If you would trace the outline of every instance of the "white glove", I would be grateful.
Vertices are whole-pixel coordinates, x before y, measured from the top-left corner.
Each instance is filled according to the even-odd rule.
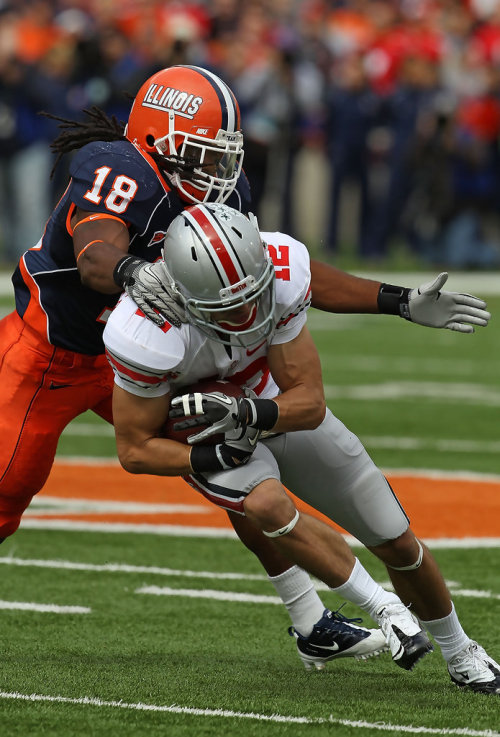
[[[185,310],[176,300],[169,288],[169,280],[162,260],[152,263],[133,256],[126,256],[117,263],[113,275],[115,283],[123,289],[134,301],[146,317],[161,327],[167,321],[178,329],[182,322],[186,322]]]
[[[408,319],[421,325],[437,328],[445,328],[464,333],[474,333],[474,325],[481,326],[487,326],[491,316],[486,309],[486,302],[472,295],[445,291],[440,291],[448,278],[448,272],[442,272],[433,281],[410,290],[408,298],[408,315],[404,315]]]

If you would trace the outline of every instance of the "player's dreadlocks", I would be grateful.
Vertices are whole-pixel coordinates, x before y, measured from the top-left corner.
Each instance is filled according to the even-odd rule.
[[[114,115],[110,117],[103,110],[94,105],[90,109],[84,109],[83,112],[89,119],[84,121],[77,121],[64,118],[42,111],[40,115],[60,122],[61,133],[55,138],[50,147],[57,157],[51,171],[51,179],[59,162],[63,155],[92,142],[99,141],[127,140],[124,134],[125,123],[119,121]]]
[[[89,119],[85,121],[77,121],[64,118],[42,111],[38,114],[60,122],[61,132],[49,146],[57,156],[49,177],[52,179],[58,164],[64,154],[80,148],[89,143],[97,141],[105,141],[128,140],[124,134],[126,123],[117,120],[116,116],[108,116],[103,110],[96,106],[82,110]],[[167,157],[155,152],[149,153],[162,171],[169,172],[180,172],[185,175],[191,173],[199,164],[199,160],[186,157],[182,158],[176,155],[171,155]]]

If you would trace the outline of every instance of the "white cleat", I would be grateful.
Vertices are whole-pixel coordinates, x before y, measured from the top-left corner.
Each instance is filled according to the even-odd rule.
[[[500,665],[491,658],[488,655],[484,649],[474,641],[471,641],[469,645],[452,659],[448,664],[448,669],[451,679],[457,686],[469,689],[478,692],[488,694],[500,694]]]
[[[417,619],[405,605],[397,603],[383,606],[377,611],[376,616],[391,652],[392,658],[397,665],[407,670],[411,670],[422,657],[433,650],[433,646],[428,636],[422,629]]]

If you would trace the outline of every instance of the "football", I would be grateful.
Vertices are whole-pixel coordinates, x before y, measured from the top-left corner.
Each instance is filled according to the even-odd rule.
[[[220,379],[206,379],[189,386],[184,387],[177,393],[181,395],[197,392],[205,393],[217,391],[232,397],[238,397],[245,396],[245,392],[241,387],[226,380]],[[174,424],[182,421],[182,418],[168,418],[166,422],[162,433],[164,437],[186,444],[188,443],[188,437],[204,429],[207,425],[203,424],[196,427],[183,430],[174,430]],[[200,443],[203,445],[213,445],[223,442],[224,436],[221,434],[210,437]]]

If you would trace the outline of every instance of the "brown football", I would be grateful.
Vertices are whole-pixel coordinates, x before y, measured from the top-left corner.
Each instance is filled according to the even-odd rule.
[[[241,387],[226,380],[218,379],[206,379],[189,386],[184,387],[177,393],[180,395],[198,392],[219,392],[234,397],[238,397],[246,395]],[[192,435],[204,429],[208,425],[204,424],[194,428],[190,428],[183,430],[174,430],[173,425],[183,420],[179,418],[172,419],[168,418],[165,424],[163,434],[164,437],[186,444],[188,443],[187,438]],[[200,444],[204,445],[212,445],[223,442],[224,436],[221,434],[209,437]]]

